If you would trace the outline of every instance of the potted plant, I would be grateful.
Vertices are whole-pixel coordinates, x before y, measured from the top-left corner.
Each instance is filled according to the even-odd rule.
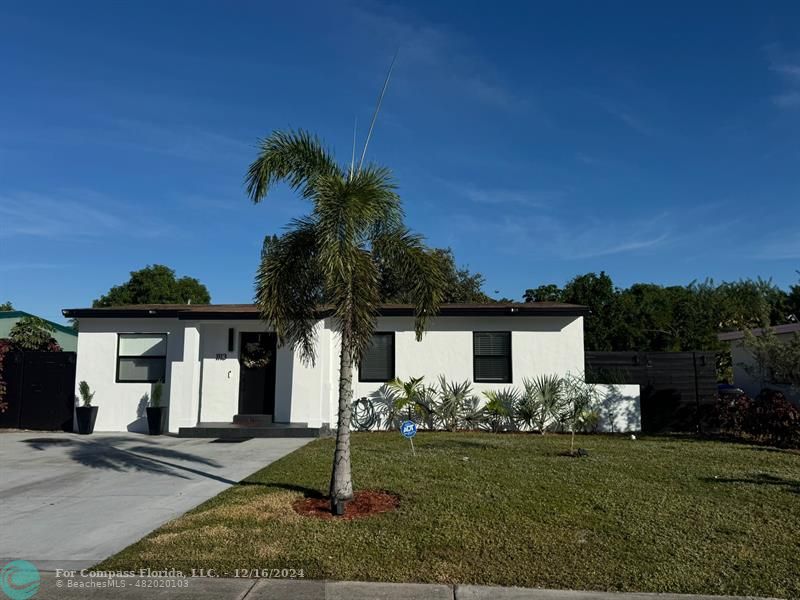
[[[91,434],[94,428],[98,409],[98,407],[90,405],[96,392],[91,391],[87,381],[81,381],[79,384],[79,392],[81,399],[82,405],[76,407],[76,416],[78,431],[79,434]]]
[[[161,435],[163,432],[166,413],[166,407],[161,406],[161,402],[163,391],[163,382],[159,380],[154,383],[150,398],[150,405],[146,408],[149,434],[152,435]]]

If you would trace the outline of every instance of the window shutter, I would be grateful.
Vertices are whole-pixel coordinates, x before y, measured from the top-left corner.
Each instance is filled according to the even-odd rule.
[[[394,333],[377,333],[373,335],[371,344],[362,357],[359,367],[359,381],[368,382],[385,382],[394,379]]]
[[[479,382],[511,383],[511,343],[510,332],[473,332],[474,368],[474,381]]]

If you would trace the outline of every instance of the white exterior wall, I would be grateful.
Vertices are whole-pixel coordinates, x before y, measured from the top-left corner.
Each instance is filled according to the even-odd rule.
[[[640,386],[636,384],[613,385],[603,384],[596,384],[595,388],[601,396],[599,410],[600,420],[598,424],[598,431],[608,433],[628,433],[641,431],[641,419]]]
[[[79,382],[85,380],[95,393],[93,405],[99,407],[95,427],[96,431],[127,431],[142,432],[147,431],[144,396],[150,397],[153,385],[149,383],[116,383],[118,333],[167,333],[167,368],[162,400],[163,405],[171,404],[172,390],[172,374],[168,364],[182,359],[184,348],[184,324],[174,319],[157,318],[149,319],[111,319],[107,318],[91,319],[80,319],[78,339],[78,358],[76,368],[76,396]]]
[[[435,383],[440,375],[445,375],[448,381],[470,381],[475,393],[481,396],[483,391],[511,386],[522,387],[523,379],[545,374],[565,375],[569,373],[582,375],[584,370],[583,317],[502,316],[498,317],[439,317],[431,320],[421,341],[416,341],[412,317],[380,317],[375,331],[395,331],[395,376],[401,379],[424,376],[426,383]],[[473,331],[511,331],[512,382],[498,384],[473,382]],[[354,368],[354,398],[369,396],[379,389],[382,384],[358,382],[358,370]],[[336,362],[329,375],[334,397],[338,380],[338,363]],[[338,361],[339,343],[337,336],[333,336],[332,358]],[[331,402],[331,423],[335,423],[336,405]]]
[[[239,359],[241,333],[272,331],[261,322],[252,320],[226,320],[200,323],[201,352],[201,363],[200,422],[230,422],[233,416],[238,413],[240,368]],[[276,356],[275,407],[274,420],[281,423],[306,423],[312,427],[318,427],[324,422],[322,410],[323,401],[322,370],[326,358],[319,351],[315,365],[305,365],[289,347],[279,347]],[[234,328],[234,346],[232,351],[228,350],[228,328]],[[321,323],[318,327],[318,338],[323,338]]]
[[[153,387],[147,383],[116,383],[117,333],[167,333],[167,364],[163,404],[169,405],[169,431],[177,432],[178,428],[195,426],[199,422],[230,421],[239,409],[239,353],[240,333],[248,331],[268,331],[262,322],[253,320],[187,321],[174,318],[127,319],[106,318],[80,319],[76,384],[84,379],[96,390],[95,403],[99,408],[96,431],[146,431],[142,399]],[[439,317],[431,320],[421,342],[416,342],[412,317],[380,317],[375,330],[395,332],[395,375],[400,378],[424,376],[427,382],[434,383],[440,374],[450,381],[473,381],[473,331],[511,331],[512,365],[512,382],[507,384],[472,383],[476,393],[511,385],[521,387],[524,378],[545,374],[582,374],[584,370],[583,317],[520,316],[487,317]],[[323,320],[317,325],[317,356],[314,364],[306,364],[288,347],[279,348],[276,359],[275,422],[307,423],[311,427],[336,423],[340,342],[330,320]],[[354,369],[354,398],[363,397],[375,392],[382,384],[358,382],[358,371]],[[234,349],[228,350],[228,328],[234,328]]]

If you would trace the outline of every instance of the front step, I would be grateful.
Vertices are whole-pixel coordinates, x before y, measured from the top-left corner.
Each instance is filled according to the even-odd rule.
[[[247,426],[231,423],[222,422],[218,423],[200,423],[194,427],[180,427],[178,433],[178,437],[189,438],[214,438],[230,440],[238,439],[240,440],[254,438],[316,438],[329,434],[329,429],[325,426],[318,428],[310,428],[304,423],[280,424],[274,424],[266,426]]]
[[[269,426],[273,425],[273,416],[265,414],[238,414],[233,416],[233,423],[238,425],[249,426]]]

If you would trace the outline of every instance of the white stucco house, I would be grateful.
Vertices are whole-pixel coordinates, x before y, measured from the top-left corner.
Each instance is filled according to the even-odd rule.
[[[303,434],[336,424],[339,342],[331,313],[321,308],[317,328],[317,357],[314,364],[305,364],[289,346],[277,347],[275,334],[260,318],[255,305],[142,305],[110,308],[64,309],[63,316],[79,320],[76,382],[86,380],[95,392],[94,404],[99,407],[96,431],[144,431],[143,406],[155,380],[164,380],[164,403],[169,405],[168,429],[175,434],[215,437],[225,428],[239,425],[286,424],[285,432]],[[372,395],[389,379],[424,376],[431,383],[442,373],[450,381],[471,381],[476,392],[512,385],[520,387],[524,378],[545,374],[583,373],[584,367],[583,319],[589,310],[583,306],[546,302],[525,304],[443,305],[439,314],[430,320],[422,341],[416,342],[411,305],[382,305],[372,348],[354,371],[354,398]]]
[[[760,372],[754,357],[745,344],[745,331],[732,331],[718,334],[719,340],[730,343],[734,384],[749,396],[754,397],[758,395],[762,388],[769,388],[782,391],[787,398],[800,406],[800,390],[794,389],[788,382],[776,381],[772,373]],[[800,323],[789,323],[791,324],[778,325],[771,328],[777,338],[784,343],[789,341],[794,335],[800,334]],[[763,334],[763,329],[755,329],[751,332],[756,336]]]

